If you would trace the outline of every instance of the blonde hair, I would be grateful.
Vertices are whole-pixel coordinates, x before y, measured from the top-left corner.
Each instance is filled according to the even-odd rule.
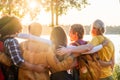
[[[29,33],[33,35],[40,36],[42,31],[42,25],[40,23],[34,22],[30,24],[28,28],[29,29]]]

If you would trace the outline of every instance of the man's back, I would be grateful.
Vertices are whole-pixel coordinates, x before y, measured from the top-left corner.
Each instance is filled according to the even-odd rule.
[[[112,61],[110,60],[114,59],[114,46],[112,42],[107,38],[104,36],[101,35],[94,37],[91,42],[94,46],[95,45],[100,44],[103,40],[107,39],[109,41],[108,44],[99,51],[98,52],[98,53],[100,60],[107,62]],[[112,70],[111,66],[103,67],[105,66],[101,67],[101,77],[99,78],[104,78],[104,77],[112,75]]]
[[[21,42],[21,46],[23,53],[23,55],[24,59],[33,64],[42,64],[47,65],[46,56],[46,52],[47,54],[49,50],[47,49],[49,49],[49,45],[45,43],[41,42],[43,43],[31,40],[27,40],[29,41],[26,41],[22,43]],[[19,69],[19,80],[49,80],[49,73],[47,69],[46,68],[46,72],[37,73],[29,70]]]
[[[49,50],[47,49],[49,49],[49,45],[47,43],[35,41],[33,40],[29,40],[28,38],[28,40],[21,43],[21,48],[23,52],[23,54],[22,54],[24,59],[29,62],[33,64],[37,64],[35,65],[42,64],[47,65],[46,60],[46,54]],[[22,69],[20,67],[19,72],[19,80],[49,80],[49,73],[47,69],[46,72],[43,72],[39,73],[28,70]],[[32,22],[34,23],[31,23],[28,27],[29,34],[31,34],[35,36],[39,36],[38,37],[41,35],[42,29],[42,25],[36,22]]]

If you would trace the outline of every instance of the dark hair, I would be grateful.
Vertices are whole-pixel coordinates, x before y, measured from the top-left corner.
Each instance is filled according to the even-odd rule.
[[[71,31],[72,29],[73,34],[77,32],[78,34],[77,35],[79,39],[82,39],[84,35],[84,31],[85,33],[84,28],[81,24],[73,24],[70,29]]]
[[[56,28],[52,28],[54,29],[52,30],[50,38],[52,42],[52,44],[54,44],[56,49],[59,48],[60,45],[66,47],[67,45],[67,37],[65,31],[60,27],[54,27]]]
[[[1,37],[3,37],[7,35],[10,35],[15,34],[21,31],[22,30],[22,26],[18,18],[14,16],[2,16],[4,17],[0,18],[0,31]]]

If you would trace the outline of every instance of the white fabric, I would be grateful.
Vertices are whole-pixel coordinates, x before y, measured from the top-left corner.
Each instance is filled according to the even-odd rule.
[[[16,36],[19,38],[25,39],[29,39],[39,41],[47,43],[51,45],[52,44],[50,40],[44,39],[37,36],[32,35],[30,34],[20,33]]]
[[[87,52],[81,54],[89,54],[94,53],[102,49],[103,47],[103,45],[101,43],[100,45],[93,47],[93,49]]]
[[[51,45],[52,43],[50,40],[44,39],[37,36],[31,35],[32,34],[19,33],[17,36],[18,38],[29,39],[43,42],[47,43]],[[91,50],[87,52],[81,54],[90,54],[98,51],[104,47],[100,44],[101,45],[96,46]],[[77,46],[68,45],[70,46],[66,46],[69,48],[75,47]]]

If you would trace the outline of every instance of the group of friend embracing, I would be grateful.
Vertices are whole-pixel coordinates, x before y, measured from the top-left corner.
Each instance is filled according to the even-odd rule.
[[[91,32],[92,40],[88,41],[84,41],[83,39],[85,32],[83,25],[79,24],[74,24],[70,26],[69,36],[70,36],[71,43],[69,45],[68,42],[67,36],[64,30],[61,26],[54,27],[50,35],[50,40],[45,39],[41,38],[40,37],[42,29],[42,25],[39,23],[35,22],[31,23],[28,27],[28,30],[29,34],[26,34],[20,33],[22,30],[22,25],[17,17],[13,16],[3,16],[0,20],[0,41],[4,43],[0,46],[3,46],[3,51],[1,51],[0,56],[0,66],[3,77],[1,80],[113,80],[112,76],[112,72],[114,67],[114,46],[112,42],[104,35],[105,29],[105,27],[104,22],[98,19],[96,20],[92,23],[90,34]],[[19,43],[18,39],[15,38],[21,38],[26,40],[20,43]],[[96,71],[97,67],[95,67],[96,65],[100,67],[99,72]],[[89,68],[92,63],[94,68]],[[95,76],[97,75],[98,72],[100,76]],[[97,61],[97,63],[94,62]]]

